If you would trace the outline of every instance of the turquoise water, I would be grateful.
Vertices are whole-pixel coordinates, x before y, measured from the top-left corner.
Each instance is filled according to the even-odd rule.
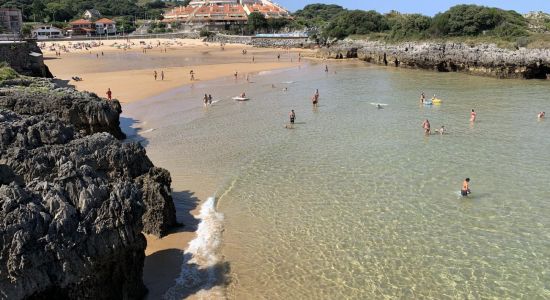
[[[548,82],[500,80],[462,75],[380,68],[353,62],[329,65],[330,74],[323,73],[324,65],[312,64],[290,70],[255,74],[252,85],[227,79],[170,92],[147,103],[128,107],[127,112],[142,122],[148,152],[155,163],[171,170],[175,187],[218,197],[217,211],[224,215],[222,232],[211,237],[222,240],[221,247],[208,250],[230,265],[230,283],[225,295],[231,299],[274,299],[469,298],[550,299],[550,185],[550,122],[536,120],[537,111],[550,111]],[[444,100],[442,105],[430,107],[419,106],[418,97],[421,90]],[[424,119],[429,119],[434,130],[444,124],[450,134],[424,136],[421,126]],[[472,195],[465,199],[458,195],[464,177],[471,177]],[[220,101],[204,110],[200,98],[207,91]],[[296,110],[297,123],[293,129],[284,129],[290,109]],[[253,99],[246,103],[236,103],[229,99],[244,90]],[[317,87],[321,92],[319,109],[311,108],[310,98]],[[471,108],[479,112],[476,124],[468,123]],[[389,104],[380,111],[371,102]]]

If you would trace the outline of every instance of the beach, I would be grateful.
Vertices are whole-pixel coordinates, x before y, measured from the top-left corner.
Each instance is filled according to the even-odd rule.
[[[145,99],[184,85],[195,84],[223,77],[234,77],[235,71],[239,80],[245,80],[257,72],[291,67],[298,65],[298,52],[306,52],[306,50],[259,49],[244,45],[225,44],[223,48],[218,44],[202,42],[198,40],[182,39],[155,39],[153,40],[142,40],[148,44],[140,45],[140,40],[130,40],[130,44],[114,40],[95,41],[99,46],[86,49],[75,49],[70,47],[68,42],[47,43],[43,50],[46,63],[56,78],[63,80],[81,90],[87,90],[105,97],[107,89],[111,88],[113,97],[125,104]],[[80,77],[83,81],[74,81],[71,77]],[[130,49],[116,48],[121,45],[127,45]],[[66,47],[68,52],[60,51],[61,47]],[[192,70],[194,74],[194,80],[189,76]],[[164,72],[164,80],[161,79],[161,72]],[[61,52],[61,56],[56,56],[55,52]],[[281,59],[277,60],[277,54],[281,54]],[[242,55],[244,50],[248,51],[246,55]],[[157,80],[153,77],[156,70]]]
[[[123,112],[128,104],[144,101],[175,89],[187,86],[192,90],[196,86],[204,85],[215,79],[225,78],[239,84],[251,82],[258,73],[299,66],[298,55],[308,50],[257,49],[246,45],[220,45],[189,39],[155,39],[145,41],[145,45],[140,45],[140,40],[120,41],[98,41],[82,42],[82,49],[75,49],[76,42],[71,43],[66,41],[42,44],[45,61],[57,80],[78,89],[93,92],[105,98],[107,89],[111,89],[113,98],[118,99],[123,104]],[[201,204],[210,196],[215,188],[211,186],[204,186],[189,193],[188,187],[173,174],[173,196],[177,211],[178,222],[185,224],[162,239],[146,234],[147,244],[144,271],[144,282],[148,289],[148,299],[160,299],[173,286],[175,281],[180,275],[181,267],[184,262],[183,252],[194,237],[198,221],[195,217]],[[179,291],[178,295],[192,298],[192,293]],[[190,70],[193,70],[195,80],[191,81]],[[81,77],[83,81],[74,81],[75,76]],[[85,50],[85,44],[95,45]],[[202,104],[202,96],[195,99]],[[164,80],[161,80],[161,72],[164,72]],[[157,81],[153,76],[157,70]],[[193,106],[197,103],[183,104]],[[56,52],[62,52],[59,57]],[[188,99],[182,101],[193,101]]]

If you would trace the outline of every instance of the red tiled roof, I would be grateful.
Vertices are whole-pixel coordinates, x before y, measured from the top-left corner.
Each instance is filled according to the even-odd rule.
[[[112,24],[116,23],[112,20],[105,18],[101,18],[103,19],[100,19],[96,21],[94,22],[96,23],[108,24]]]
[[[69,23],[72,25],[91,25],[92,23],[91,21],[83,19],[78,19],[80,20],[76,20]]]

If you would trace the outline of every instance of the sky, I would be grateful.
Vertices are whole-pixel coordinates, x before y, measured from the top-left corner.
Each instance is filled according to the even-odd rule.
[[[292,11],[303,8],[305,5],[314,3],[337,4],[346,8],[351,9],[375,10],[381,13],[389,12],[391,10],[396,10],[403,13],[420,13],[426,15],[432,16],[439,12],[445,11],[450,7],[459,4],[474,4],[501,8],[508,10],[515,10],[520,13],[526,13],[530,11],[542,11],[550,13],[550,0],[480,0],[476,1],[460,0],[365,0],[275,0],[275,2]]]

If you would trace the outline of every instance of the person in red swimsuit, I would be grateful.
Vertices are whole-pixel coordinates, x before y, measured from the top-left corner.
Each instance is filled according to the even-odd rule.
[[[471,111],[470,123],[471,122],[475,122],[477,115],[477,114],[474,110],[473,108]]]

